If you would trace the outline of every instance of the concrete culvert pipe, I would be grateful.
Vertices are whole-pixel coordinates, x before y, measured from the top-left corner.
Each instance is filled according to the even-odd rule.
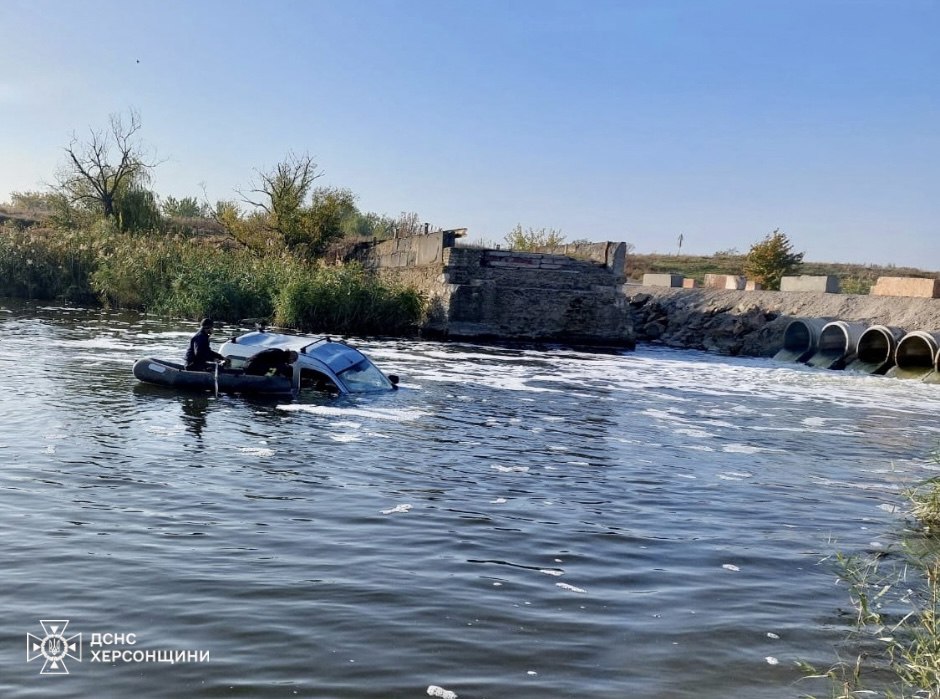
[[[846,368],[850,370],[873,374],[885,374],[894,364],[894,357],[897,345],[907,332],[901,328],[879,325],[874,325],[864,331],[858,341],[856,349],[856,358]]]
[[[922,379],[934,371],[938,350],[940,346],[940,334],[923,331],[913,331],[905,335],[899,342],[895,351],[895,366],[889,370],[888,375],[901,378],[909,378]]]
[[[824,326],[828,323],[830,319],[812,318],[792,320],[784,329],[783,348],[775,354],[774,359],[784,361],[806,361],[815,353],[818,347],[819,336]]]
[[[835,369],[844,369],[849,361],[854,358],[857,344],[867,326],[861,323],[852,323],[838,320],[827,323],[822,329],[819,334],[817,351],[806,361],[809,365],[822,368]]]

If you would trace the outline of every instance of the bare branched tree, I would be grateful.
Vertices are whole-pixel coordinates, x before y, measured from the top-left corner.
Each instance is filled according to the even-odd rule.
[[[237,192],[245,202],[266,212],[269,216],[272,227],[282,235],[288,235],[297,224],[296,219],[310,193],[313,182],[323,174],[317,172],[317,165],[309,154],[298,155],[290,151],[286,159],[276,165],[274,169],[266,172],[256,170],[260,183],[252,183],[252,188],[246,193],[241,191]]]
[[[105,217],[114,217],[116,199],[123,190],[134,184],[143,184],[150,180],[150,171],[159,163],[147,159],[137,136],[141,127],[140,114],[131,109],[127,124],[120,114],[111,114],[109,121],[109,128],[105,130],[90,130],[89,138],[83,142],[74,133],[70,145],[66,148],[67,160],[57,176],[59,188],[73,203],[83,202],[100,208]]]

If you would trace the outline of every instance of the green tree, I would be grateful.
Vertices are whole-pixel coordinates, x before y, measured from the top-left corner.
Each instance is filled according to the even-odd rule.
[[[300,228],[286,242],[288,247],[308,257],[319,257],[332,242],[344,237],[346,222],[358,213],[355,204],[355,195],[347,188],[321,187],[313,191],[310,205],[302,210],[300,218]]]
[[[141,186],[147,183],[156,162],[147,159],[137,138],[141,125],[139,113],[132,110],[126,123],[120,114],[111,114],[108,130],[91,130],[88,140],[81,141],[75,134],[66,150],[66,161],[57,174],[58,188],[73,204],[82,203],[96,209],[108,219],[117,216],[116,201],[121,192],[129,191],[134,185]]]
[[[524,230],[519,223],[504,239],[512,250],[532,251],[542,248],[555,248],[565,244],[565,239],[560,230],[552,228],[545,228],[535,229],[531,227]]]
[[[768,289],[779,290],[782,277],[798,271],[802,264],[804,252],[795,253],[791,243],[785,234],[776,229],[762,240],[751,247],[745,258],[745,271],[747,275]]]
[[[258,180],[247,193],[239,192],[243,200],[253,207],[264,212],[268,231],[289,247],[299,242],[304,236],[304,215],[305,201],[310,193],[314,181],[321,176],[317,171],[317,165],[308,154],[298,155],[291,152],[286,158],[269,171],[256,171]]]
[[[123,231],[136,231],[155,230],[161,227],[162,219],[155,195],[152,191],[135,184],[118,191],[115,195],[114,209],[119,228]]]
[[[344,236],[359,213],[355,205],[355,196],[349,189],[328,187],[313,188],[314,181],[320,177],[316,165],[308,154],[300,156],[290,153],[286,159],[267,172],[257,171],[258,181],[249,192],[241,194],[243,200],[255,208],[256,216],[232,217],[224,224],[237,238],[254,249],[268,248],[272,245],[282,246],[302,257],[315,258],[323,254],[330,243]]]
[[[200,202],[194,197],[184,197],[179,199],[169,196],[161,203],[161,208],[163,215],[169,218],[205,218],[208,214],[208,207]]]

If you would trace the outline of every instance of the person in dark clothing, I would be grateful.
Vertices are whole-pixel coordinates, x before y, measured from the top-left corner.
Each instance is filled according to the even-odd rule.
[[[205,318],[201,321],[200,329],[190,340],[185,357],[185,369],[191,371],[212,371],[212,362],[218,361],[226,363],[227,359],[219,353],[212,350],[210,344],[210,337],[215,324],[211,318]]]
[[[297,360],[298,356],[296,352],[277,348],[270,348],[261,351],[248,360],[244,367],[244,373],[248,375],[263,376],[277,375],[289,378],[293,376],[293,363]]]

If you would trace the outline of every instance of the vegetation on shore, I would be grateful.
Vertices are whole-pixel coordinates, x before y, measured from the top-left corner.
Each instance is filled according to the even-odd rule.
[[[358,265],[326,265],[281,255],[260,256],[242,248],[227,250],[190,237],[118,232],[105,220],[90,228],[67,231],[5,229],[0,237],[0,295],[32,299],[52,299],[142,310],[169,316],[195,319],[207,315],[232,322],[245,318],[268,318],[278,325],[314,332],[325,331],[348,334],[406,334],[415,330],[424,310],[424,297],[413,288],[388,285],[370,276]]]
[[[158,162],[139,142],[140,115],[131,111],[127,118],[112,114],[108,128],[91,131],[83,140],[73,135],[54,185],[46,191],[13,193],[12,201],[0,207],[0,294],[124,307],[189,318],[211,315],[227,320],[261,316],[298,329],[367,334],[401,334],[418,327],[425,312],[425,300],[416,289],[386,285],[358,267],[327,265],[344,245],[416,234],[430,228],[415,213],[403,213],[397,218],[359,211],[354,193],[344,188],[315,186],[321,174],[309,155],[291,153],[273,168],[256,170],[252,181],[233,199],[211,203],[191,196],[162,198],[148,187]],[[748,274],[774,289],[785,272],[839,275],[844,293],[866,293],[879,275],[935,276],[918,270],[804,263],[785,235],[776,230],[743,254],[730,250],[705,257],[628,254],[628,277],[638,281],[645,272],[678,273],[702,282],[706,274]],[[552,249],[566,242],[560,230],[517,226],[503,240],[514,250]]]
[[[808,680],[825,679],[829,685],[829,697],[844,699],[866,696],[890,699],[940,699],[940,536],[940,478],[934,478],[909,492],[911,512],[916,521],[916,529],[907,532],[898,549],[874,554],[846,556],[837,553],[835,560],[840,580],[847,585],[854,616],[852,623],[855,631],[847,642],[855,659],[850,662],[840,662],[823,671],[805,663],[800,664]]]
[[[318,168],[309,156],[292,154],[272,169],[256,171],[255,180],[237,201],[201,202],[194,197],[162,199],[147,187],[157,160],[146,155],[136,136],[141,127],[139,115],[132,111],[127,119],[112,114],[109,128],[91,133],[84,141],[74,137],[66,150],[66,161],[56,176],[58,184],[47,191],[15,193],[7,206],[0,206],[0,295],[128,308],[193,319],[208,315],[227,321],[261,317],[288,328],[349,334],[407,334],[417,329],[425,311],[425,299],[417,289],[385,283],[356,264],[327,264],[330,251],[336,243],[411,234],[423,228],[416,214],[403,214],[397,219],[359,211],[351,190],[314,186]]]

